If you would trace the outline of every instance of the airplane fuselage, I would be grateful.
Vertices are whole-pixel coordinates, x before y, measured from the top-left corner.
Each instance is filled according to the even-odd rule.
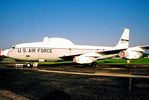
[[[8,53],[7,56],[20,60],[25,60],[40,61],[44,60],[49,61],[53,61],[64,60],[61,57],[65,56],[76,55],[92,52],[100,52],[106,50],[111,50],[115,48],[111,47],[107,47],[95,46],[75,45],[77,46],[70,47],[64,48],[66,47],[56,47],[58,48],[51,47],[25,47],[15,48],[11,48]]]
[[[18,60],[35,61],[52,61],[65,60],[69,60],[79,64],[90,64],[95,62],[100,59],[105,59],[113,57],[117,55],[120,51],[125,49],[128,48],[129,44],[129,29],[125,29],[118,43],[114,47],[100,46],[79,45],[76,45],[71,41],[67,39],[63,38],[51,38],[45,37],[42,42],[36,42],[24,43],[18,44],[14,46],[10,49],[7,49],[2,52],[2,55],[13,58]]]

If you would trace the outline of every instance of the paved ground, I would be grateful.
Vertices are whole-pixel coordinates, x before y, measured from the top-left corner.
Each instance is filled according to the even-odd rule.
[[[121,73],[128,76],[130,72],[128,68],[124,68],[124,66],[113,66],[109,68],[109,66],[105,66],[101,68],[100,69],[100,70],[87,67],[85,68],[79,67],[63,66],[64,68],[60,66],[49,66],[49,72],[44,71],[43,70],[43,66],[40,70],[22,69],[9,68],[12,66],[7,67],[3,65],[1,66],[0,67],[0,100],[4,98],[6,100],[6,96],[3,91],[10,91],[5,93],[12,94],[14,95],[12,97],[9,94],[9,98],[8,99],[14,97],[15,94],[15,98],[14,100],[21,97],[26,99],[37,100],[41,100],[45,99],[49,100],[49,98],[55,100],[63,100],[61,99],[70,100],[123,100],[149,100],[149,78],[148,80],[149,70],[148,65],[146,66],[142,65],[135,68],[131,71],[131,72],[134,77],[120,77]],[[54,71],[61,70],[59,71],[65,70],[66,72],[73,73],[83,72],[83,74],[82,75],[78,74],[59,73],[55,72],[50,72],[52,70],[56,70]],[[88,74],[93,74],[95,73],[100,74],[109,73],[109,76],[105,75],[87,75]],[[120,74],[118,75],[120,76],[111,76],[111,74]],[[135,77],[135,75],[140,76],[146,76],[148,77]]]

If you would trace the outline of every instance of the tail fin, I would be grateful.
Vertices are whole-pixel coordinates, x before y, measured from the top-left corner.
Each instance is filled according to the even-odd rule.
[[[121,49],[130,47],[129,46],[129,29],[125,28],[121,37],[118,43],[115,47],[116,48]]]

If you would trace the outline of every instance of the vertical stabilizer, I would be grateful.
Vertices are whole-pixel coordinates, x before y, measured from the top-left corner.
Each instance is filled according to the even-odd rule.
[[[116,48],[121,49],[130,47],[129,46],[129,29],[125,28],[121,37],[118,43],[115,47]]]

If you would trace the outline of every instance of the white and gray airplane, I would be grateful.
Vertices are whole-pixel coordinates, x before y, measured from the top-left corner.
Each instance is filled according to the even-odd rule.
[[[149,45],[139,46],[133,47],[129,47],[129,29],[127,29],[125,28],[121,37],[119,41],[116,46],[112,47],[102,46],[98,46],[80,45],[76,45],[71,41],[67,39],[63,38],[51,38],[45,37],[42,42],[38,42],[24,43],[18,44],[9,49],[7,49],[3,51],[0,50],[0,56],[8,57],[13,58],[17,60],[34,61],[54,61],[67,60],[75,62],[73,63],[84,64],[96,64],[96,60],[111,58],[115,56],[119,55],[120,58],[133,59],[137,59],[141,57],[142,57],[145,52],[146,49],[149,49]],[[28,63],[27,62],[27,66],[29,66],[32,64]]]
[[[98,46],[80,45],[76,45],[71,41],[67,39],[63,38],[51,38],[45,37],[42,42],[38,42],[24,43],[18,44],[9,49],[2,51],[1,55],[8,57],[13,58],[17,60],[34,61],[54,61],[67,60],[75,62],[73,63],[84,64],[94,64],[97,60],[110,58],[115,56],[119,54],[119,52],[127,49],[129,45],[129,29],[124,29],[123,33],[117,45],[113,47],[102,46]],[[127,52],[125,51],[126,52],[121,52],[121,56],[123,53]]]

